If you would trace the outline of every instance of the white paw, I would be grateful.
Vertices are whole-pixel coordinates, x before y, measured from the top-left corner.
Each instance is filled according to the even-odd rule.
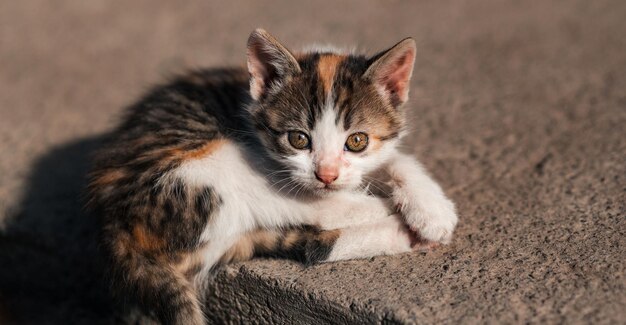
[[[421,200],[402,209],[403,215],[410,228],[419,234],[423,239],[434,242],[443,243],[449,243],[458,220],[454,205],[451,201],[444,197],[435,198],[431,197],[430,200]]]

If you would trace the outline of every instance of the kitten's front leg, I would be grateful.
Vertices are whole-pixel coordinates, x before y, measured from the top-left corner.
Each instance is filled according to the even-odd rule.
[[[308,263],[316,263],[333,261],[365,258],[382,255],[391,255],[413,251],[417,240],[401,219],[397,214],[378,219],[371,222],[345,228],[332,230],[323,231],[318,237],[307,243],[306,252]],[[319,254],[320,251],[325,252],[326,250],[327,254]]]
[[[446,243],[450,241],[458,219],[454,205],[445,195],[439,185],[430,177],[419,163],[411,156],[399,153],[388,166],[388,171],[391,177],[393,185],[392,194],[392,200],[397,207],[411,229],[419,233],[422,238],[434,242]]]
[[[387,199],[373,196],[358,192],[344,192],[334,194],[330,197],[322,199],[311,205],[311,211],[308,223],[314,225],[318,226],[325,230],[350,227],[367,223],[387,217],[394,213],[391,201]]]

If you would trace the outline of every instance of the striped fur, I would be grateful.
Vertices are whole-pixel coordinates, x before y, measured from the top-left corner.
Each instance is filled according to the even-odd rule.
[[[406,99],[415,51],[415,44],[409,39],[373,57],[320,51],[293,54],[264,30],[256,30],[248,41],[248,69],[219,69],[195,71],[155,88],[129,108],[124,118],[95,157],[88,190],[88,206],[100,219],[102,249],[109,261],[114,288],[124,296],[134,297],[143,309],[165,324],[202,324],[204,320],[198,288],[205,274],[219,264],[250,259],[254,256],[274,256],[292,258],[308,264],[340,259],[357,258],[410,251],[418,235],[437,242],[448,240],[456,221],[453,205],[447,200],[436,183],[426,176],[417,163],[401,159],[404,165],[396,164],[396,145],[406,126],[401,106]],[[392,187],[385,198],[370,196],[365,187],[372,178],[387,174]],[[367,133],[370,144],[361,152],[347,152],[343,144],[351,132]],[[288,141],[287,134],[295,130],[308,135],[313,145],[307,150],[295,149]],[[338,176],[333,184],[322,184],[317,177],[320,165],[337,168]],[[429,198],[428,202],[417,200],[417,194]]]
[[[307,264],[312,264],[327,260],[334,244],[341,234],[341,229],[327,230],[323,230],[315,226],[298,226],[285,229],[277,229],[273,230],[265,229],[260,229],[252,231],[244,235],[233,245],[229,249],[222,257],[220,263],[227,263],[247,260],[255,256],[265,256],[287,258],[297,260]]]

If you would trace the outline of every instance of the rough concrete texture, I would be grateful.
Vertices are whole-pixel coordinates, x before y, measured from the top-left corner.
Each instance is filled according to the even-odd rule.
[[[164,76],[186,67],[243,64],[246,35],[256,26],[263,26],[294,47],[317,41],[379,50],[408,35],[416,38],[419,50],[412,90],[413,133],[407,143],[458,205],[461,220],[454,243],[431,252],[326,264],[307,268],[289,261],[257,260],[229,267],[219,273],[210,293],[209,314],[212,320],[296,322],[501,323],[626,323],[626,314],[626,52],[626,1],[571,1],[379,1],[283,3],[264,1],[240,2],[102,1],[0,1],[0,224],[0,323],[55,324],[78,323],[117,323],[141,320],[108,298],[96,255],[93,220],[80,211],[79,196],[88,153],[97,145],[99,136],[111,127],[122,108]]]

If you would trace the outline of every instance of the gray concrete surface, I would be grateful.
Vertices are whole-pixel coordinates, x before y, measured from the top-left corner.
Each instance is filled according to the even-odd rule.
[[[210,291],[209,315],[213,321],[236,321],[394,323],[626,323],[626,18],[626,1],[575,1],[380,1],[277,3],[268,1],[240,2],[96,1],[0,1],[0,249],[0,324],[132,323],[145,321],[108,297],[95,251],[93,220],[81,212],[79,198],[88,155],[122,109],[151,85],[186,67],[243,64],[246,35],[255,27],[263,26],[294,48],[314,41],[378,50],[406,36],[414,36],[419,48],[411,99],[414,132],[407,143],[458,204],[461,220],[454,243],[431,252],[305,267],[288,261],[258,260],[231,266],[219,273]]]

